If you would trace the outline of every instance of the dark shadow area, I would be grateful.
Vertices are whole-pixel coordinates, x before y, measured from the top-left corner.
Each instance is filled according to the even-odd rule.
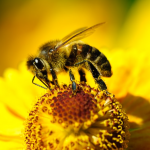
[[[150,100],[148,100],[144,98],[139,96],[135,96],[128,93],[125,97],[118,99],[119,101],[122,105],[123,109],[129,117],[130,130],[129,130],[131,135],[130,137],[129,144],[127,150],[146,150],[150,149],[150,143],[149,145],[150,137]]]
[[[136,117],[140,119],[141,117],[141,120],[144,120],[141,122],[146,123],[150,121],[150,100],[146,99],[142,98],[144,97],[136,96],[132,95],[128,93],[125,97],[118,99],[118,100],[122,105],[123,108],[128,115],[131,115]],[[133,121],[135,120],[129,120],[130,124],[130,126],[131,128],[136,126],[139,127],[139,125],[135,125],[137,124]]]

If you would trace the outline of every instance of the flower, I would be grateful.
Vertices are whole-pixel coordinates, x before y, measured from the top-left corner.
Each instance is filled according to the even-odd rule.
[[[71,86],[63,86],[60,88],[56,88],[42,96],[34,106],[30,113],[25,125],[25,130],[24,135],[25,137],[26,149],[33,149],[37,150],[44,149],[64,149],[71,150],[90,149],[88,150],[97,149],[122,149],[127,148],[129,136],[129,130],[128,119],[126,115],[122,110],[120,103],[114,98],[114,95],[103,92],[86,85],[81,85],[77,84],[78,89],[75,95],[72,92]]]

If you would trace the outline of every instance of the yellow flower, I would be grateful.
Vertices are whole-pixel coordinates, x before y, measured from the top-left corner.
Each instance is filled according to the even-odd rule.
[[[58,112],[53,108],[57,103],[54,98],[58,93],[60,98],[61,93],[64,94],[65,88],[60,90],[56,89],[51,97],[49,93],[48,93],[42,97],[37,101],[38,95],[45,93],[45,90],[42,92],[42,89],[31,84],[32,75],[27,71],[24,62],[20,67],[20,71],[9,69],[5,72],[5,79],[1,79],[1,86],[3,87],[1,93],[1,104],[3,108],[0,113],[6,115],[2,118],[4,123],[1,127],[1,142],[5,145],[4,147],[10,146],[10,148],[24,148],[30,146],[31,150],[32,149],[42,142],[45,146],[45,140],[40,142],[40,139],[46,138],[46,141],[51,148],[53,147],[52,139],[61,142],[60,147],[64,143],[65,147],[69,146],[64,142],[63,138],[72,132],[72,137],[71,134],[68,139],[68,144],[73,141],[72,145],[75,145],[74,148],[79,148],[75,141],[80,141],[81,149],[85,146],[90,147],[88,148],[94,147],[93,144],[98,145],[98,144],[102,147],[111,147],[117,147],[117,142],[120,142],[119,147],[123,147],[126,148],[129,136],[128,133],[127,117],[121,108],[121,105],[114,99],[113,95],[107,96],[106,94],[93,89],[87,86],[82,87],[78,85],[80,89],[77,94],[76,97],[70,98],[71,94],[71,88],[68,89],[65,97],[67,98],[67,103],[64,104],[62,110],[60,108]],[[69,75],[67,76],[65,73],[58,75],[59,82],[61,82],[65,75],[65,82],[69,84]],[[58,99],[58,105],[61,103],[63,104],[63,99]],[[62,119],[53,115],[55,114],[62,115]],[[7,145],[6,142],[15,143],[12,145]],[[51,132],[56,133],[49,138]],[[73,133],[77,133],[82,135],[78,136]],[[90,74],[87,73],[87,76],[91,78]],[[26,142],[26,146],[23,146],[24,141]],[[23,121],[28,117],[26,123]],[[67,113],[69,110],[73,113]],[[23,134],[25,134],[25,139],[23,138]],[[86,131],[87,135],[83,132]],[[63,110],[65,112],[59,112]],[[104,114],[109,111],[106,115]],[[87,105],[84,107],[85,103]],[[34,146],[34,141],[36,141]],[[78,78],[77,73],[76,76]],[[27,93],[24,95],[23,93]],[[34,94],[37,96],[36,98]],[[35,102],[33,101],[35,98]],[[34,107],[32,106],[34,103]],[[85,109],[83,108],[88,107]]]
[[[88,150],[97,149],[122,149],[127,148],[129,137],[129,130],[128,119],[126,115],[122,110],[120,103],[116,101],[116,100],[112,94],[106,94],[106,93],[90,87],[91,86],[77,84],[78,88],[76,95],[72,94],[72,90],[71,86],[63,86],[60,88],[56,88],[42,96],[34,106],[30,113],[25,125],[25,129],[24,133],[26,146],[26,149],[33,149],[37,150],[44,149],[56,149],[60,150],[62,149],[73,150],[90,149]]]

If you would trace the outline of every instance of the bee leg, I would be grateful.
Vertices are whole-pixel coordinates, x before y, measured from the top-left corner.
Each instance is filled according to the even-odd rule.
[[[107,94],[111,94],[107,91],[107,87],[105,83],[101,78],[100,80],[100,75],[98,79],[95,79],[97,84],[99,85],[99,87],[98,85],[99,89],[103,91],[104,89]]]
[[[52,76],[53,81],[55,86],[58,87],[59,87],[59,86],[56,74],[54,70],[52,69],[50,69]]]
[[[89,68],[92,74],[93,78],[94,78],[96,83],[97,83],[100,90],[107,90],[107,87],[105,83],[101,78],[101,75],[100,74],[95,67],[89,60],[88,62]]]
[[[101,78],[101,75],[100,74],[95,67],[90,61],[85,59],[85,60],[82,61],[75,64],[74,65],[74,66],[78,66],[83,63],[87,62],[89,67],[90,72],[91,70],[92,75],[95,80],[95,82],[99,85],[99,89],[102,90],[107,90],[107,87],[105,83]]]
[[[69,69],[69,73],[70,79],[72,82],[72,87],[73,93],[75,93],[77,89],[77,86],[76,85],[74,76],[71,70],[72,69]]]
[[[84,60],[82,61],[74,64],[75,68],[76,67],[86,62],[88,62],[88,60]]]
[[[80,80],[81,84],[85,84],[86,80],[87,81],[85,77],[85,72],[81,67],[78,71],[80,76]]]
[[[47,84],[41,79],[37,76],[34,76],[32,80],[32,83],[40,87],[45,89],[49,88],[51,90],[50,86],[48,85],[50,84]],[[36,77],[47,87],[44,87],[34,82],[35,77]]]
[[[100,86],[98,86],[100,90],[107,90],[107,87],[105,83],[102,79],[95,79],[96,83]]]

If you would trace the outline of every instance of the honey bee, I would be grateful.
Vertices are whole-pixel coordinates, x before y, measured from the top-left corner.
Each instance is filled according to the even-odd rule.
[[[57,40],[49,42],[45,44],[41,47],[37,56],[35,57],[29,57],[27,62],[27,66],[30,71],[34,74],[34,76],[32,80],[32,83],[43,88],[46,88],[34,82],[35,77],[37,77],[46,87],[47,88],[51,89],[51,84],[57,86],[55,87],[59,87],[59,85],[57,79],[57,74],[62,71],[66,71],[69,73],[70,79],[72,83],[72,88],[73,92],[75,92],[77,88],[75,81],[75,78],[72,71],[71,72],[72,67],[77,67],[80,77],[81,84],[82,83],[86,82],[85,73],[84,69],[85,69],[89,70],[92,74],[93,77],[101,90],[107,90],[107,86],[101,78],[101,76],[108,77],[112,76],[111,66],[105,55],[102,53],[97,49],[96,48],[82,42],[78,40],[80,40],[88,36],[93,33],[96,28],[103,24],[104,24],[104,22],[95,25],[88,28],[81,28],[74,31],[73,32],[66,36],[61,40]],[[52,80],[51,82],[48,78],[48,74],[52,74]]]

